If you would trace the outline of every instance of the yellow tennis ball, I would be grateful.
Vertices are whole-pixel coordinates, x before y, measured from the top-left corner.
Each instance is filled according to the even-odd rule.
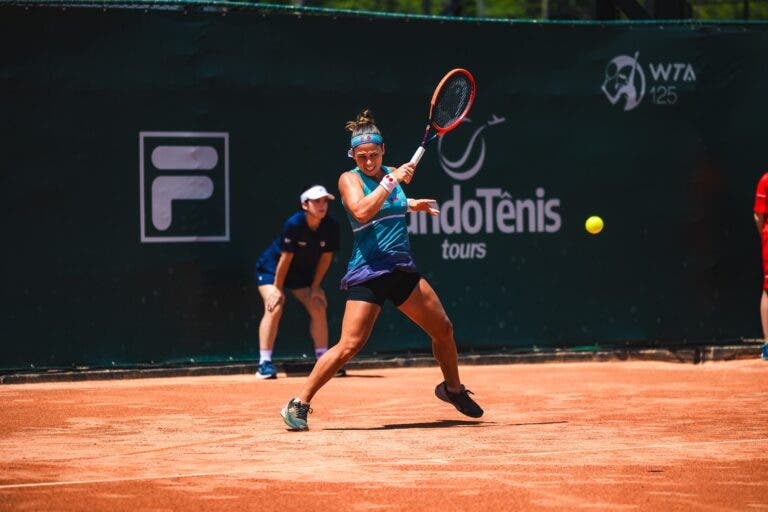
[[[604,227],[604,223],[600,216],[590,216],[585,223],[585,228],[589,233],[594,235],[600,233]]]

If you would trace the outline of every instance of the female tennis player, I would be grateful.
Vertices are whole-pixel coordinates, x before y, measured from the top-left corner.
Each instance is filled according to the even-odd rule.
[[[462,413],[471,417],[481,417],[484,411],[472,399],[459,378],[457,354],[452,325],[435,291],[418,273],[410,248],[405,217],[406,211],[423,211],[435,216],[439,213],[431,199],[406,199],[400,183],[410,183],[416,165],[410,162],[396,168],[381,165],[386,147],[370,111],[365,110],[345,126],[351,133],[349,154],[358,166],[342,174],[339,180],[340,195],[354,233],[353,252],[341,284],[348,292],[340,339],[315,365],[301,393],[289,401],[281,411],[285,423],[294,430],[308,430],[307,416],[312,398],[326,382],[364,346],[387,299],[431,336],[433,353],[440,366],[444,379],[434,390],[438,398],[451,404]]]
[[[264,301],[264,313],[259,326],[260,361],[256,376],[261,379],[275,379],[277,374],[271,358],[285,299],[283,288],[288,288],[308,312],[310,319],[310,333],[318,360],[328,349],[328,330],[326,313],[327,303],[321,284],[331,262],[333,252],[339,249],[339,226],[337,221],[328,215],[328,200],[336,199],[322,185],[315,185],[304,189],[300,196],[301,209],[286,220],[279,235],[262,254],[256,265],[256,279],[259,291]],[[341,368],[337,376],[343,376],[344,372]]]

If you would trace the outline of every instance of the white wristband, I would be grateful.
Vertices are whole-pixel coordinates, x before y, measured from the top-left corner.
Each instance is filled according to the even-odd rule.
[[[386,174],[379,184],[389,193],[397,187],[397,180],[390,174]]]

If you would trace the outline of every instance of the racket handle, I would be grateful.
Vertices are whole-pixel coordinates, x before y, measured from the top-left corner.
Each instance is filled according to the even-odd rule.
[[[412,157],[410,161],[412,163],[415,165],[419,165],[418,164],[425,152],[425,148],[421,145],[416,151]]]

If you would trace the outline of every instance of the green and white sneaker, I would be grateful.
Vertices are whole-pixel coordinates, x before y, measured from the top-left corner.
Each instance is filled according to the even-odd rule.
[[[283,408],[280,413],[284,421],[291,429],[291,430],[302,431],[308,430],[307,417],[308,413],[312,413],[312,409],[310,408],[310,404],[301,402],[299,398],[292,398]]]

